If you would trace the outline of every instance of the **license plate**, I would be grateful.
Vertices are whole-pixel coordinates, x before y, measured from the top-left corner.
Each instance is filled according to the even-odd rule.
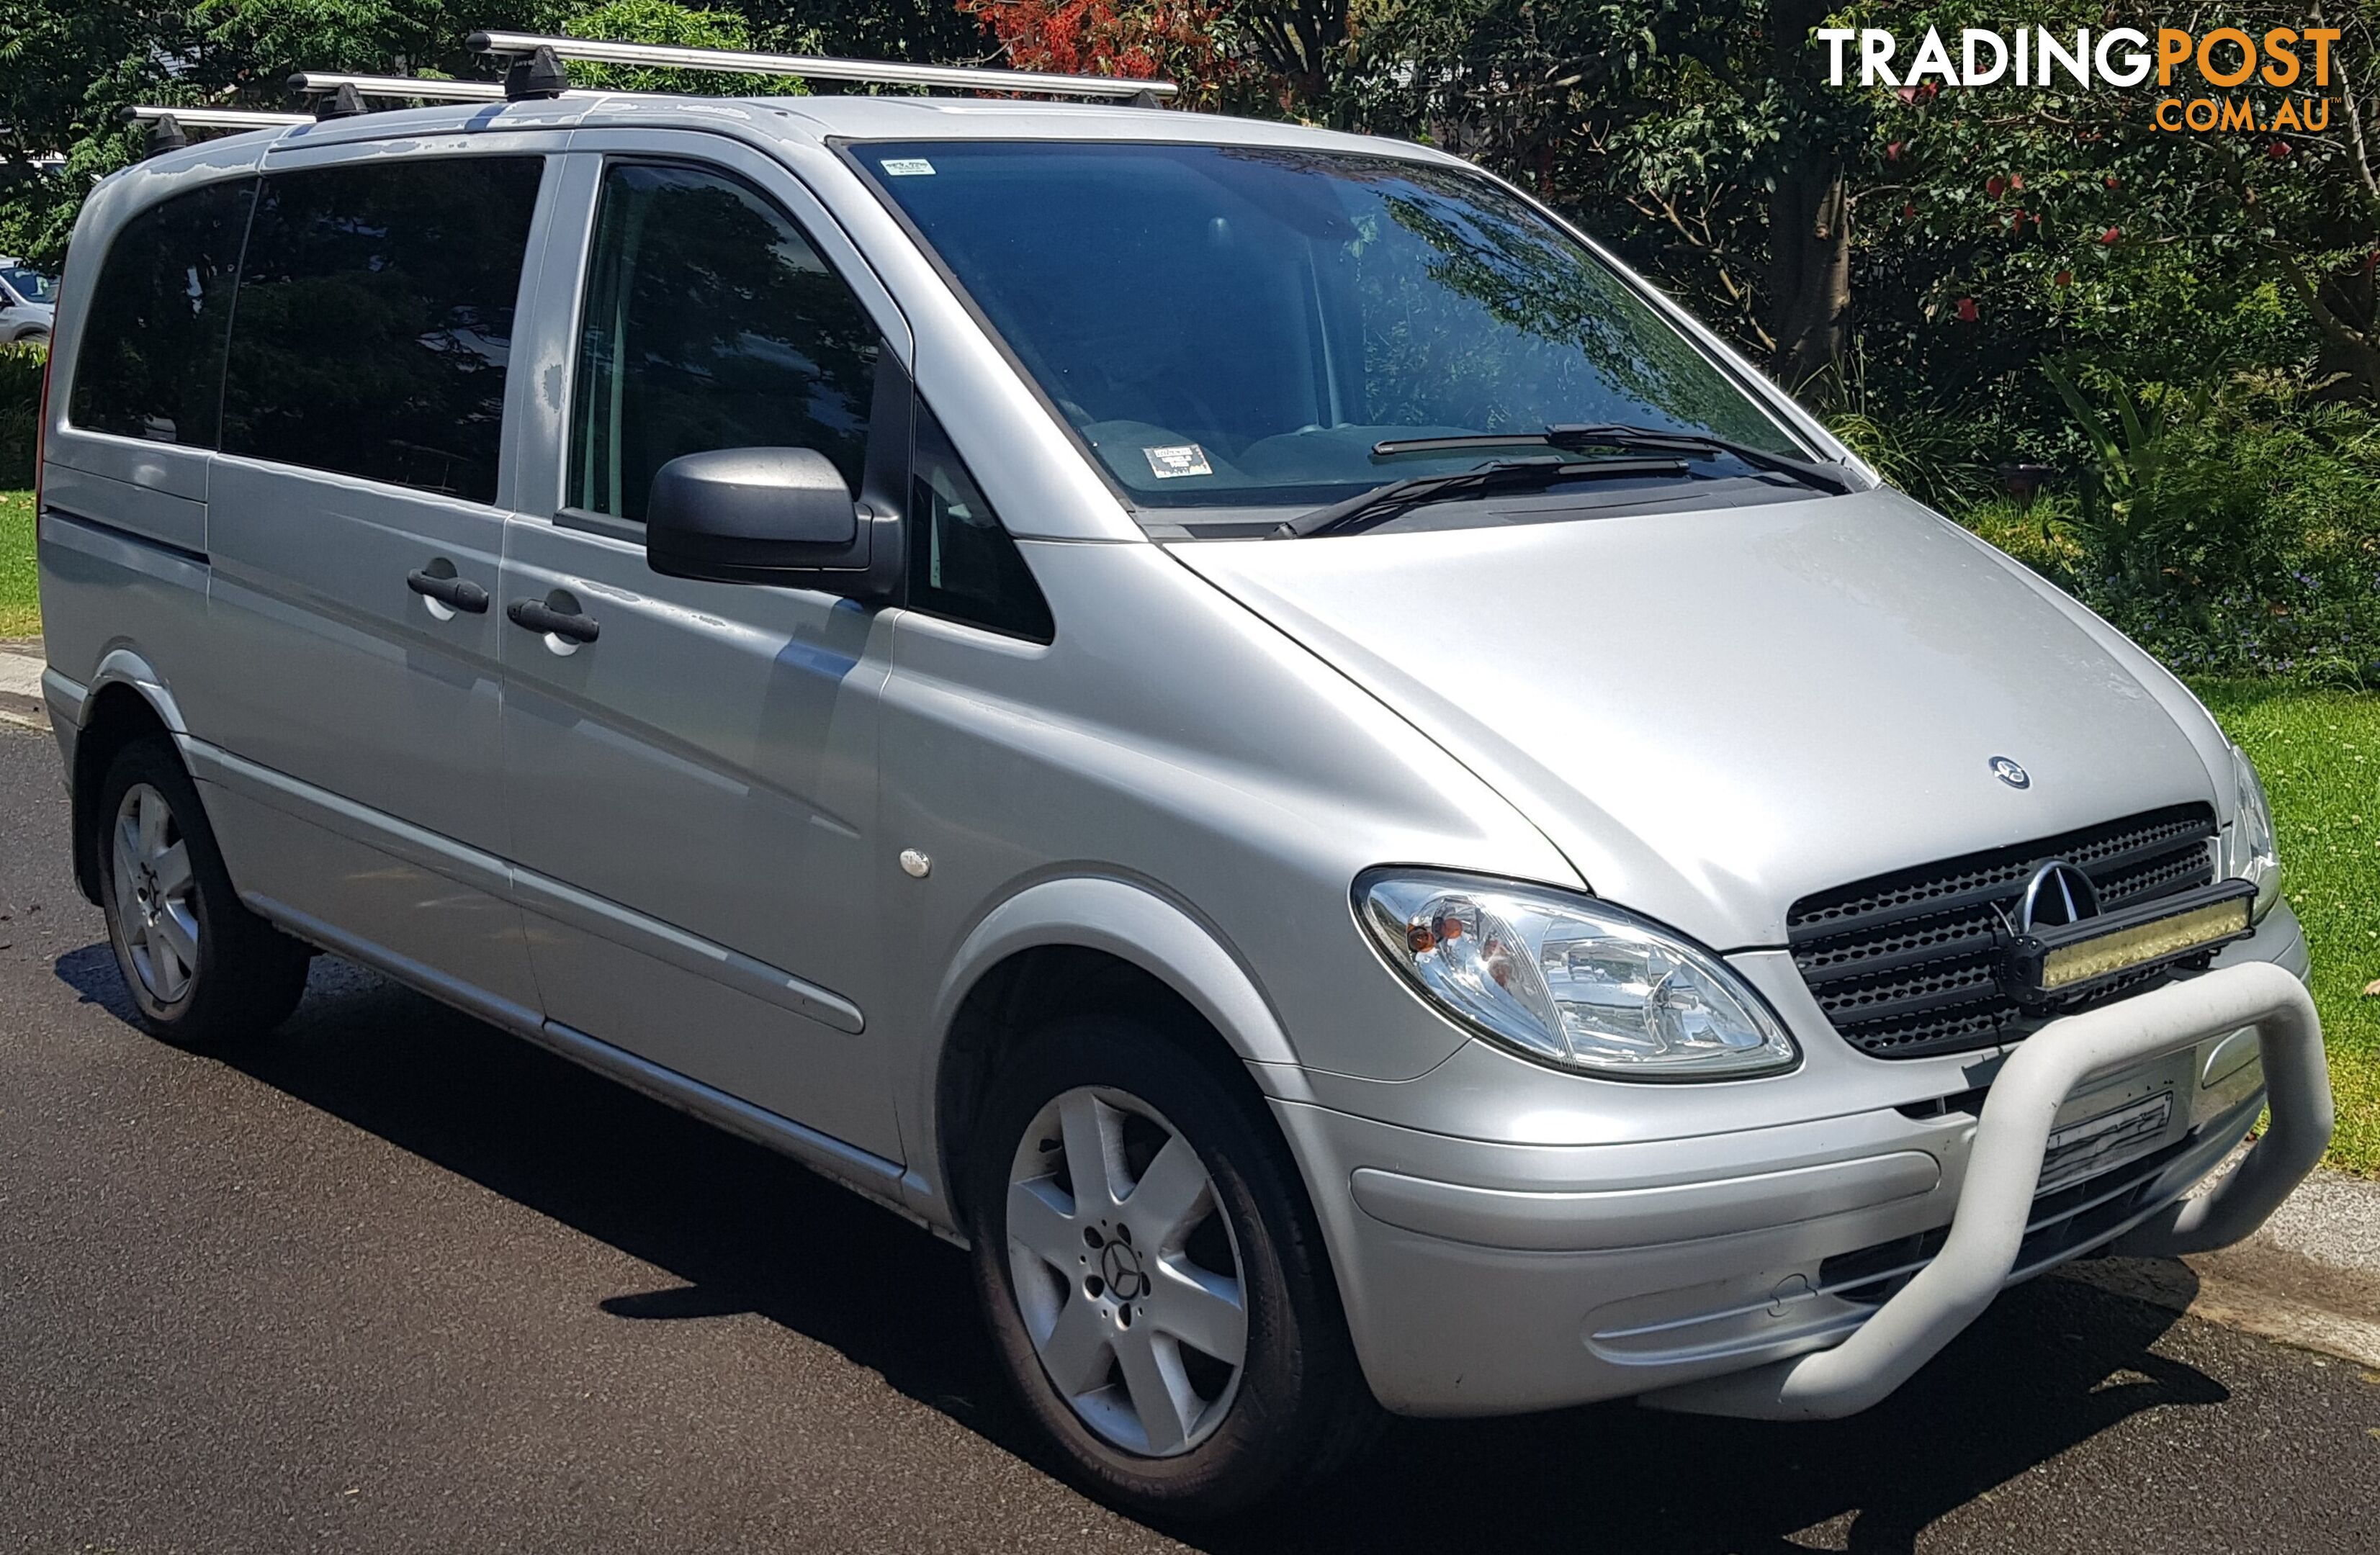
[[[2048,1138],[2037,1194],[2065,1186],[2151,1151],[2165,1134],[2172,1115],[2172,1092],[2166,1091],[2141,1102],[2055,1129]]]

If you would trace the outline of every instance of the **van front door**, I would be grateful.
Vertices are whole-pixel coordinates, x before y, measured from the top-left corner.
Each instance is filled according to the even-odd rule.
[[[878,696],[887,673],[891,622],[847,601],[803,590],[669,580],[646,566],[641,519],[653,472],[678,454],[729,446],[800,446],[826,453],[864,494],[905,455],[907,335],[898,315],[827,217],[781,168],[702,139],[701,163],[657,153],[672,138],[620,132],[616,151],[571,159],[573,186],[593,203],[590,242],[549,252],[546,280],[578,295],[575,331],[546,349],[571,365],[545,427],[555,501],[548,515],[510,519],[504,574],[504,756],[517,899],[528,913],[532,958],[549,1019],[855,1148],[883,1166],[902,1159],[879,1033],[870,1029]]]

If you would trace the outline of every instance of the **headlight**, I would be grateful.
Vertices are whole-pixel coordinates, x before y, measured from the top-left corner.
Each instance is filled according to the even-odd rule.
[[[1552,889],[1449,874],[1383,870],[1365,874],[1354,886],[1358,915],[1391,961],[1441,1008],[1482,1033],[1542,1062],[1621,1078],[1665,1080],[1741,1079],[1791,1068],[1799,1053],[1760,998],[1712,954],[1599,900]]]
[[[2270,804],[2252,761],[2235,744],[2230,751],[2236,798],[2235,816],[2224,835],[2226,877],[2246,879],[2257,887],[2251,910],[2251,922],[2260,922],[2278,898],[2281,872]]]

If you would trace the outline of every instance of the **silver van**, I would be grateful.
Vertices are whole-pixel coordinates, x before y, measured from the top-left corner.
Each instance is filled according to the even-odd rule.
[[[990,1337],[1027,1407],[1084,1485],[1141,1512],[1220,1513],[1347,1460],[1382,1416],[1488,1416],[1610,1400],[1777,1419],[1845,1415],[1896,1388],[2010,1283],[2088,1253],[2206,1248],[2251,1231],[2323,1151],[2331,1103],[2258,777],[2180,681],[2043,580],[1890,488],[1709,331],[1527,195],[1427,147],[1134,106],[865,95],[746,99],[577,93],[343,116],[190,145],[100,184],[74,232],[47,404],[38,528],[49,701],[73,798],[75,861],[149,1031],[193,1047],[255,1035],[292,1012],[312,952],[332,951],[759,1141],[967,1246]],[[2260,1142],[2212,1192],[2192,1196],[2270,1104]]]

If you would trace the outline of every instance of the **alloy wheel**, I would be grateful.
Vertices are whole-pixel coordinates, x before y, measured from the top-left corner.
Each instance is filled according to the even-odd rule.
[[[1087,1427],[1115,1447],[1152,1457],[1172,1456],[1193,1450],[1222,1422],[1237,1390],[1247,1345],[1247,1310],[1236,1240],[1218,1201],[1211,1175],[1190,1141],[1146,1103],[1111,1087],[1077,1087],[1050,1101],[1025,1132],[1014,1158],[1006,1203],[1009,1269],[1024,1323],[1047,1377]]]
[[[186,994],[198,968],[200,928],[194,899],[195,881],[190,858],[181,829],[164,796],[148,783],[135,783],[126,790],[115,818],[112,849],[115,906],[124,942],[134,970],[150,996],[161,1006],[172,1006]]]

